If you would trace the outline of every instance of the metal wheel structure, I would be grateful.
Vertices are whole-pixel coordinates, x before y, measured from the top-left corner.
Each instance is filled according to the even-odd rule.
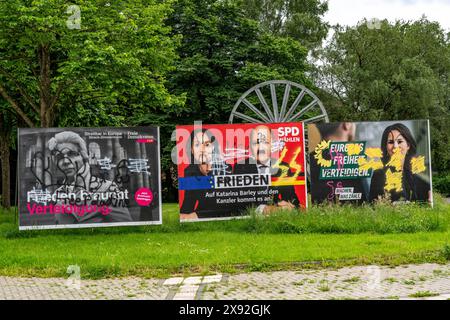
[[[304,86],[287,80],[273,80],[258,84],[243,94],[238,100],[233,108],[229,118],[229,123],[240,123],[244,122],[257,123],[303,122],[305,126],[310,123],[325,122],[329,122],[329,118],[326,110],[319,98],[311,91]],[[308,133],[305,129],[305,145],[308,149]],[[308,163],[309,163],[309,156],[305,156]],[[308,176],[309,179],[309,166],[307,166]]]
[[[323,121],[329,122],[328,114],[322,103],[315,94],[304,86],[290,81],[282,80],[273,80],[258,84],[243,94],[238,100],[234,106],[230,115],[229,123],[240,122],[261,123],[304,122],[305,124]]]

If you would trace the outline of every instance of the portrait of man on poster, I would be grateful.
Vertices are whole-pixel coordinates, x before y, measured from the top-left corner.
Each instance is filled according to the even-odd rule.
[[[280,177],[282,174],[282,169],[279,167],[289,167],[288,163],[280,162],[277,167],[278,159],[272,158],[272,150],[273,142],[276,138],[274,137],[273,132],[267,125],[259,125],[251,130],[249,142],[250,156],[248,163],[237,163],[234,168],[233,174],[237,175],[248,174],[269,174],[273,177]],[[299,206],[299,201],[295,191],[294,186],[279,186],[266,188],[272,190],[273,194],[271,203],[260,203],[257,207],[257,212],[267,214],[277,209],[293,209]],[[292,177],[293,173],[288,169],[288,177]],[[265,187],[255,187],[256,190],[261,190]]]

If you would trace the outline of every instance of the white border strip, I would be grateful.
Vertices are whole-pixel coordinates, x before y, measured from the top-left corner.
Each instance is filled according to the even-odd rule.
[[[240,216],[226,217],[210,218],[186,219],[179,219],[180,223],[192,223],[208,221],[219,221],[234,220],[238,220],[247,219],[251,218],[251,215],[246,215],[244,216]]]
[[[34,225],[36,226],[23,226],[19,227],[19,230],[33,230],[56,229],[75,229],[105,227],[118,227],[133,226],[154,225],[158,225],[162,224],[158,221],[145,221],[141,222],[132,222],[118,223],[114,222],[102,223],[77,224],[63,225],[48,225],[44,226],[44,225],[40,226]]]
[[[16,170],[17,174],[16,175],[16,189],[17,209],[17,224],[19,227],[19,231],[21,230],[20,227],[20,222],[21,224],[20,217],[21,219],[20,210],[20,185],[21,181],[20,176],[21,172],[20,168],[21,164],[20,159],[20,150],[21,152],[20,143],[20,134],[21,128],[17,128],[17,161]]]
[[[303,171],[304,169],[305,185],[305,209],[308,209],[308,194],[307,181],[308,183],[307,177],[308,179],[307,166],[306,157],[307,151],[305,145],[305,124],[304,122],[300,122],[302,126],[303,131],[303,135],[302,140],[303,138],[303,143],[304,163],[303,161],[304,166]],[[308,135],[309,133],[309,123],[308,125]],[[308,152],[309,150],[309,144],[308,146]],[[308,155],[309,157],[309,152]]]
[[[157,134],[158,144],[157,148],[158,166],[158,184],[159,188],[158,192],[159,202],[159,224],[162,224],[162,196],[161,177],[161,166],[160,147],[160,128],[161,127],[157,126]]]
[[[431,144],[430,139],[431,141],[430,126],[430,122],[428,118],[427,120],[428,138],[428,148],[429,166],[429,173],[430,183],[431,201],[431,207],[434,208],[433,185],[432,184],[432,175],[431,156]]]

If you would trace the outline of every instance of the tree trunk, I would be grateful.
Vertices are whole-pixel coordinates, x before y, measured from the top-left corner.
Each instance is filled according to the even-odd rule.
[[[9,209],[11,205],[10,199],[11,195],[10,188],[11,188],[10,181],[10,149],[9,151],[10,143],[10,138],[8,130],[4,126],[4,119],[3,115],[0,115],[0,160],[2,171],[1,169],[2,181],[2,195],[1,199],[2,199],[1,203],[4,208]]]
[[[51,97],[52,99],[51,90],[50,50],[49,45],[41,45],[39,49],[40,78],[39,80],[40,84],[40,115],[41,127],[45,128],[51,126],[51,116],[48,111],[51,105]]]
[[[1,142],[1,147],[0,145],[1,150],[0,153],[1,153],[0,157],[2,168],[2,206],[7,209],[9,209],[11,205],[10,199],[11,195],[10,188],[10,171],[9,154],[10,154],[9,150],[9,146],[5,146],[5,143]]]

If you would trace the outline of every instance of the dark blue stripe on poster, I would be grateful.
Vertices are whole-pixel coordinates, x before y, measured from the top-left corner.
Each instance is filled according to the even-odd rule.
[[[214,178],[210,176],[196,176],[192,177],[189,177],[179,178],[179,189],[182,190],[196,190],[213,189],[214,187]]]

